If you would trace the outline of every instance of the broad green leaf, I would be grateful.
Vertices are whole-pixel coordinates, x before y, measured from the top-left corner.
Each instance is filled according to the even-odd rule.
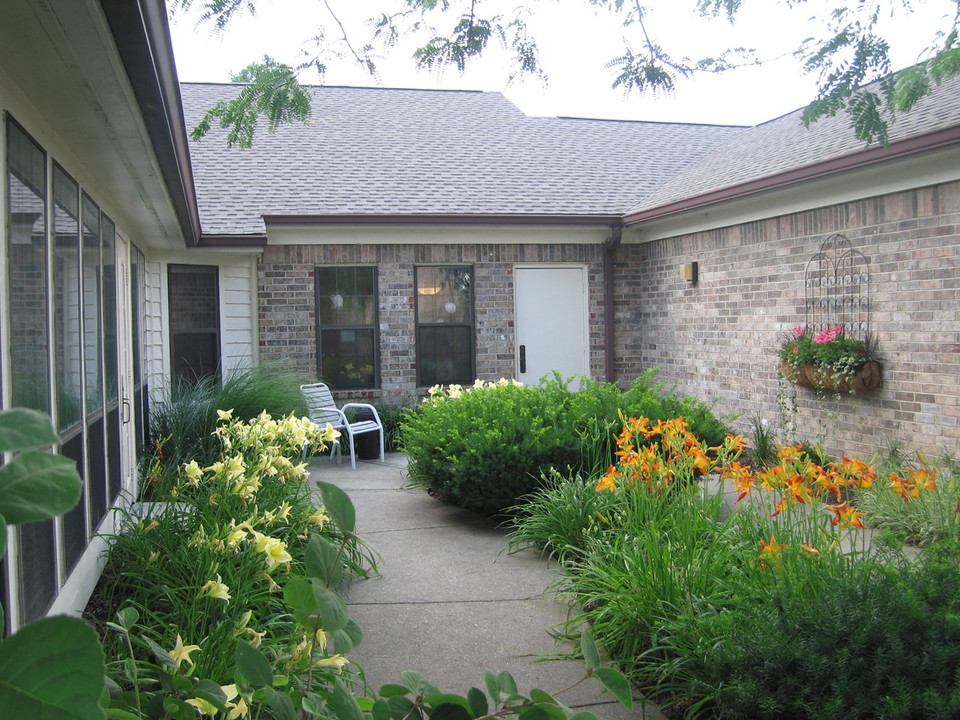
[[[340,488],[332,484],[318,481],[317,485],[320,490],[327,513],[334,521],[338,529],[345,534],[353,534],[355,530],[355,509],[348,495]]]
[[[503,692],[509,695],[515,695],[518,691],[517,684],[512,674],[506,671],[503,671],[498,676],[499,685]]]
[[[485,671],[485,682],[488,693],[495,703],[501,702],[504,698],[504,694],[501,688],[498,676],[491,671]]]
[[[59,438],[54,430],[50,417],[38,411],[26,408],[13,408],[0,412],[0,452],[17,452],[48,447],[59,442]]]
[[[333,691],[329,700],[329,704],[337,720],[364,720],[363,713],[355,697],[339,679],[334,679]]]
[[[336,587],[342,579],[344,570],[337,547],[325,538],[317,534],[312,534],[308,542],[305,552],[305,565],[307,572],[311,577],[321,580],[329,587]]]
[[[248,683],[255,687],[267,687],[272,685],[273,673],[270,663],[261,651],[243,640],[237,640],[236,665],[237,670]]]
[[[486,695],[479,688],[471,687],[467,694],[467,698],[473,713],[476,717],[484,716],[488,714],[489,707]]]
[[[374,704],[372,710],[372,716],[373,720],[390,720],[391,716],[390,704],[385,700],[379,698]]]
[[[80,498],[82,482],[78,474],[75,462],[65,457],[38,451],[28,451],[17,456],[0,468],[0,514],[11,524],[39,521],[60,515],[74,507]]]
[[[558,705],[558,701],[550,694],[540,689],[534,689],[530,691],[530,698],[533,702],[543,704],[549,704]]]
[[[458,703],[444,703],[437,706],[430,715],[431,720],[472,720],[473,717],[468,709]]]
[[[534,705],[523,708],[518,715],[519,720],[553,720],[554,716],[549,713],[548,708],[559,709],[553,706]],[[566,720],[566,716],[561,711],[561,720]]]
[[[436,708],[445,704],[453,704],[461,706],[466,711],[471,712],[471,708],[468,701],[465,697],[448,693],[438,693],[427,694],[424,698],[424,702]]]
[[[625,676],[620,672],[612,668],[598,668],[595,672],[596,677],[600,680],[605,689],[609,692],[628,710],[632,709],[633,703],[632,692],[631,687]]]
[[[276,720],[297,720],[294,706],[289,696],[272,688],[268,687],[263,689]]]
[[[320,625],[327,633],[334,633],[345,628],[349,621],[349,610],[343,597],[335,591],[328,589],[320,581],[314,580],[313,585],[314,594],[319,613]]]
[[[105,709],[105,720],[141,720],[140,717],[124,710],[118,709]]]
[[[91,627],[79,619],[59,616],[43,619],[28,625],[0,643],[0,713],[9,718],[42,718],[46,720],[103,720],[104,714],[99,702],[104,686],[105,666],[104,655],[96,633]]]
[[[283,588],[284,600],[291,610],[297,622],[309,629],[314,629],[315,624],[311,619],[317,611],[318,605],[313,588],[309,581],[299,576],[291,576]]]
[[[154,641],[147,637],[142,637],[143,642],[150,648],[158,662],[162,665],[170,669],[176,669],[176,663],[166,650],[157,645]],[[161,673],[160,676],[161,681],[166,677],[170,677],[169,673]]]
[[[404,720],[408,718],[417,717],[415,714],[411,714],[414,709],[414,704],[408,697],[393,696],[387,699],[391,713],[391,717],[397,720]]]
[[[401,682],[410,690],[417,695],[423,694],[424,695],[438,692],[437,688],[430,683],[423,674],[417,671],[401,671]]]
[[[549,702],[539,703],[531,708],[531,710],[539,710],[542,714],[534,716],[548,718],[551,720],[567,720],[567,712],[559,706],[551,697]]]
[[[337,631],[332,635],[334,648],[337,653],[345,655],[362,643],[363,635],[361,628],[356,622],[350,619],[342,630]]]
[[[586,711],[582,711],[572,716],[569,720],[597,720],[596,716],[592,713]]]
[[[393,684],[386,684],[380,687],[379,693],[380,697],[385,698],[404,696],[410,694],[411,690],[403,685]]]
[[[210,680],[199,680],[190,692],[190,696],[200,698],[206,700],[214,705],[221,711],[226,711],[225,705],[226,697],[220,685]]]
[[[139,619],[139,613],[134,607],[127,607],[117,612],[117,618],[120,626],[129,631],[135,626]]]
[[[584,658],[586,666],[593,670],[598,669],[601,665],[599,652],[595,642],[588,630],[584,629],[581,635],[581,648]]]
[[[6,548],[7,536],[7,524],[4,517],[0,514],[0,559],[4,556]],[[0,608],[0,628],[4,627],[2,606]]]

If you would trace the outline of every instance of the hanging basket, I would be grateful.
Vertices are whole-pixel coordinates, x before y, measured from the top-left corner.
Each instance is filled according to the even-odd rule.
[[[786,362],[781,362],[781,372],[786,379],[802,387],[813,389],[821,389],[841,393],[862,393],[874,390],[880,386],[882,378],[880,362],[872,361],[866,363],[851,376],[838,379],[824,369],[811,364],[794,366]]]

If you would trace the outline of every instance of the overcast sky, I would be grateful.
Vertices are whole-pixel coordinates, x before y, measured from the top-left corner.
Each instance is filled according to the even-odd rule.
[[[751,47],[770,60],[766,65],[684,80],[673,96],[625,96],[621,90],[610,89],[613,74],[603,66],[623,47],[624,30],[609,14],[588,8],[586,0],[546,0],[530,22],[550,81],[545,88],[536,79],[507,87],[503,59],[493,52],[463,77],[452,68],[441,75],[415,69],[407,48],[398,50],[381,61],[380,85],[394,87],[500,90],[527,114],[659,121],[755,125],[800,108],[815,96],[816,78],[803,74],[797,61],[788,55],[805,38],[816,34],[829,0],[806,0],[791,10],[772,0],[744,0],[743,9],[732,27],[725,19],[698,20],[691,9],[694,0],[650,0],[655,15],[648,20],[658,43],[697,58],[730,47]],[[197,24],[197,13],[174,15],[171,26],[179,76],[184,81],[228,82],[232,73],[265,54],[292,65],[299,61],[299,52],[327,16],[323,0],[259,0],[257,15],[238,17],[224,35],[213,34],[211,24]],[[885,22],[893,29],[894,62],[897,69],[914,63],[947,13],[957,8],[951,0],[914,0],[915,14],[905,14],[897,0],[898,14]],[[347,24],[348,32],[360,42],[364,35],[363,18],[384,7],[375,0],[327,0]],[[331,63],[323,82],[332,85],[375,85],[379,84],[347,59]],[[513,12],[513,3],[504,0],[506,13]],[[303,80],[317,82],[316,75]]]

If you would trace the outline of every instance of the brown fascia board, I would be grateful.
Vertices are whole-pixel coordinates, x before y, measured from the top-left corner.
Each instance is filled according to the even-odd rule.
[[[196,247],[205,248],[262,248],[267,246],[267,236],[263,234],[239,235],[230,235],[226,234],[216,235],[201,235]]]
[[[601,215],[504,214],[324,214],[320,215],[262,215],[266,226],[307,226],[311,225],[372,226],[404,226],[415,225],[458,226],[476,225],[483,226],[530,226],[537,225],[560,226],[620,226],[623,216],[617,214]]]
[[[164,2],[160,0],[101,0],[101,4],[138,103],[159,163],[164,182],[171,197],[180,226],[188,245],[197,245],[201,234],[199,215],[181,98]]]
[[[949,146],[960,142],[960,125],[894,142],[888,147],[875,147],[862,151],[736,185],[729,186],[712,192],[684,199],[665,205],[627,214],[622,218],[625,226],[652,220],[719,203],[744,197],[761,192],[780,188],[800,182],[819,178]]]

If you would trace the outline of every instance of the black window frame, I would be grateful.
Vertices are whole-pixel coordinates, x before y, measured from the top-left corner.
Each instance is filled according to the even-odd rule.
[[[354,264],[356,265],[319,265],[314,268],[316,355],[316,367],[318,376],[336,390],[372,390],[379,389],[381,385],[380,364],[379,317],[379,274],[377,265]],[[347,271],[364,271],[370,273],[371,298],[373,303],[371,323],[325,323],[321,309],[323,303],[329,303],[337,293],[332,291],[339,290],[339,279],[335,280],[334,287],[329,287],[323,276],[329,273],[341,273]],[[324,333],[354,331],[369,333],[371,338],[372,366],[369,383],[344,381],[345,376],[330,372],[330,368],[324,368]]]
[[[475,269],[473,265],[452,263],[438,263],[427,265],[417,265],[414,269],[414,278],[416,361],[416,383],[419,388],[453,384],[468,385],[473,383],[476,377],[476,332]],[[422,292],[425,288],[421,288],[422,271],[429,269],[467,270],[469,274],[469,314],[465,320],[457,321],[432,322],[422,319],[421,297],[430,297]],[[459,329],[466,332],[469,358],[469,372],[464,371],[462,375],[444,377],[429,374],[425,371],[430,361],[425,355],[426,341],[425,335],[431,334],[434,329]]]
[[[168,263],[167,270],[168,327],[170,347],[170,372],[171,382],[175,385],[182,383],[194,385],[203,378],[213,376],[218,383],[221,379],[222,356],[221,349],[221,331],[222,323],[221,312],[219,267],[215,265],[208,265],[177,263]],[[212,292],[215,322],[213,326],[199,325],[179,328],[175,326],[174,297],[174,286],[173,277],[179,273],[187,274],[187,271],[193,271],[194,276],[199,277],[206,275],[212,276]],[[213,357],[198,370],[196,368],[189,376],[178,369],[178,341],[180,337],[206,338],[212,343]]]

